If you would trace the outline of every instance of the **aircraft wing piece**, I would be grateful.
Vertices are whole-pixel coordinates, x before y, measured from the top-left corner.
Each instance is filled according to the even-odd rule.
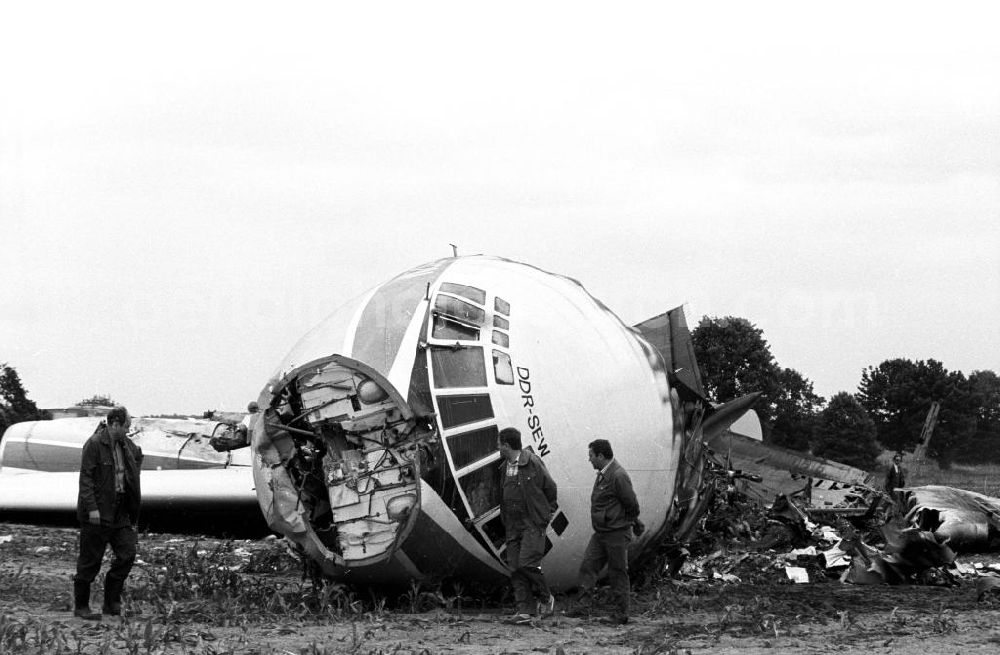
[[[794,495],[799,494],[807,495],[811,500],[811,505],[818,508],[844,506],[851,496],[858,496],[877,485],[876,478],[866,471],[837,462],[755,440],[750,437],[729,431],[721,431],[708,440],[709,447],[721,458],[728,460],[731,467],[761,476],[762,482],[748,483],[746,491],[763,502],[769,502],[778,494]]]
[[[141,524],[158,530],[186,532],[226,532],[263,535],[268,533],[256,496],[251,467],[231,467],[226,469],[184,469],[143,471],[141,476],[142,494]],[[64,523],[75,523],[79,472],[41,472],[21,473],[4,471],[0,476],[0,516],[6,520],[25,520]]]

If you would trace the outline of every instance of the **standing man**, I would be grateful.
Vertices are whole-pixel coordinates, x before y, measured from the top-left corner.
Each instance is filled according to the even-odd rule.
[[[638,518],[639,507],[629,475],[615,459],[610,443],[604,439],[596,439],[588,445],[588,460],[598,472],[591,496],[591,519],[594,533],[589,540],[579,572],[580,589],[575,609],[570,612],[570,616],[589,616],[593,605],[593,593],[600,571],[607,565],[613,605],[608,622],[618,625],[628,623],[630,587],[628,572],[628,547],[634,530],[636,536],[640,536],[645,528]]]
[[[551,614],[554,608],[554,600],[540,567],[545,551],[545,531],[557,507],[557,487],[539,456],[522,449],[520,432],[514,428],[505,428],[499,432],[498,444],[501,460],[499,466],[503,482],[502,487],[501,517],[506,533],[506,559],[511,572],[511,582],[517,607],[511,621],[518,624],[528,624],[534,619],[533,614]]]
[[[902,453],[897,452],[893,457],[893,463],[887,473],[886,477],[885,490],[892,498],[898,502],[901,500],[900,495],[895,490],[906,486],[905,477],[906,472],[901,465],[902,457]]]
[[[115,557],[105,577],[102,613],[121,615],[121,596],[125,581],[135,560],[137,548],[136,528],[141,500],[140,473],[143,455],[140,448],[126,437],[131,422],[127,409],[122,406],[115,406],[84,445],[82,451],[77,512],[81,527],[76,574],[74,578],[74,616],[90,620],[101,620],[101,613],[91,612],[89,605],[91,584],[99,572],[106,547],[110,544]]]

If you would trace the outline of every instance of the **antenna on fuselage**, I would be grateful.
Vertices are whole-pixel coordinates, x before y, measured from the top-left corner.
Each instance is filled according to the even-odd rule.
[[[458,257],[458,253],[457,246],[454,244],[448,244],[452,247],[453,251],[453,257]]]

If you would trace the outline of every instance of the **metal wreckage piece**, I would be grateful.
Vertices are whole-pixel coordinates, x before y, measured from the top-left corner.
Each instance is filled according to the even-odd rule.
[[[900,489],[895,498],[881,490],[875,477],[866,471],[821,458],[778,447],[728,431],[715,437],[707,443],[715,459],[725,460],[724,468],[740,473],[748,471],[754,475],[737,475],[730,485],[749,499],[767,507],[765,526],[749,550],[758,552],[797,549],[819,543],[834,544],[827,550],[819,552],[828,570],[844,569],[840,580],[857,584],[954,584],[956,552],[996,550],[1000,545],[1000,499],[949,487],[929,486]],[[880,520],[885,521],[879,530],[884,546],[878,549],[862,541],[861,533],[853,524],[870,526]],[[791,579],[795,580],[801,572],[786,571]]]
[[[883,525],[881,531],[886,544],[881,551],[862,542],[856,532],[841,541],[841,549],[852,556],[849,566],[841,577],[841,581],[857,584],[922,584],[945,585],[955,583],[955,575],[949,570],[955,561],[956,553],[946,544],[947,540],[935,534],[933,525],[925,528],[907,526],[904,520],[896,518]]]
[[[936,524],[933,530],[936,535],[947,540],[950,546],[961,551],[994,551],[1000,548],[1000,499],[969,491],[943,486],[921,486],[902,489],[905,517],[909,524],[916,527]]]

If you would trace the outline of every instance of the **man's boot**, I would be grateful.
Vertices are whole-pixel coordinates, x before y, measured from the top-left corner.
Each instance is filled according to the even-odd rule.
[[[104,599],[101,613],[119,617],[122,613],[121,604],[121,596],[123,589],[124,581],[115,579],[105,576],[104,595]]]
[[[580,592],[575,599],[569,611],[566,612],[566,616],[578,618],[589,618],[593,608],[593,598],[592,593],[584,592]]]
[[[94,612],[89,608],[90,590],[90,583],[78,580],[74,580],[74,616],[86,620],[101,620],[102,614]]]

